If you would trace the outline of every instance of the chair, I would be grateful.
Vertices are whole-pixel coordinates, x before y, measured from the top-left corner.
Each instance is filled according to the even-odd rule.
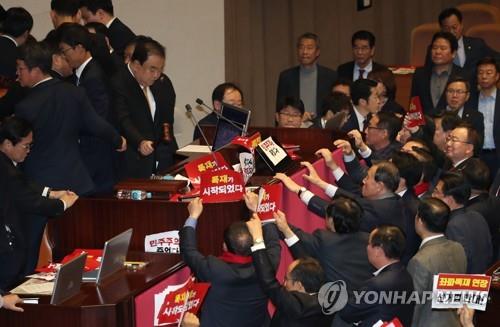
[[[487,24],[500,23],[500,9],[497,7],[492,5],[480,3],[469,3],[456,6],[462,12],[463,18],[464,29],[463,34],[468,35],[468,30],[474,26],[483,24]]]
[[[493,49],[500,52],[500,24],[488,24],[478,25],[470,28],[467,33],[468,36],[481,38]]]
[[[414,27],[411,33],[410,59],[410,65],[417,66],[423,66],[425,62],[426,53],[428,45],[431,43],[432,37],[436,32],[440,31],[439,24],[435,23],[427,23]]]

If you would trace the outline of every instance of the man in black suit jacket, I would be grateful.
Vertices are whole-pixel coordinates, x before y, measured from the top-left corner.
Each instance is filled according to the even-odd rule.
[[[29,121],[33,126],[35,142],[30,155],[23,164],[23,168],[26,174],[36,182],[57,189],[70,190],[79,195],[87,194],[93,190],[94,186],[81,158],[78,141],[80,133],[85,133],[102,138],[122,152],[126,146],[126,141],[116,131],[113,127],[99,116],[92,107],[84,92],[69,83],[54,79],[50,76],[51,62],[51,52],[45,44],[35,42],[23,46],[20,50],[20,56],[18,60],[18,68],[19,80],[22,86],[30,88],[29,94],[16,106],[15,115]],[[41,217],[39,226],[31,226],[30,234],[28,238],[35,252],[38,249],[46,220]],[[28,269],[35,267],[37,261],[29,260]]]
[[[105,25],[109,31],[109,37],[112,48],[116,51],[119,56],[122,57],[127,44],[135,38],[134,32],[127,26],[117,18],[114,15],[114,8],[111,0],[82,0],[80,9],[82,13],[82,18],[85,23],[94,22],[99,22]]]
[[[262,326],[269,318],[267,310],[267,297],[260,285],[252,260],[250,248],[254,242],[245,223],[241,221],[233,222],[224,232],[223,256],[217,257],[211,255],[206,256],[198,251],[196,239],[196,225],[203,210],[202,199],[196,198],[188,204],[189,217],[180,232],[180,249],[183,260],[199,280],[212,283],[203,305],[201,315],[201,326]],[[280,250],[278,231],[273,224],[267,224],[264,228],[264,236],[270,261],[270,267],[274,272],[279,264]]]
[[[163,46],[154,40],[150,39],[136,45],[131,63],[112,77],[111,82],[113,94],[113,108],[118,126],[130,145],[125,153],[121,175],[120,178],[148,178],[154,173],[164,170],[173,164],[174,155],[177,148],[177,144],[173,135],[173,114],[176,96],[170,79],[162,74],[165,61],[165,50]]]
[[[330,327],[333,316],[323,315],[322,308],[319,302],[317,293],[325,280],[325,274],[319,262],[312,258],[308,257],[297,259],[288,266],[284,284],[282,285],[278,282],[266,249],[266,244],[263,239],[262,223],[257,215],[256,214],[246,223],[253,240],[253,246],[251,247],[253,262],[260,284],[267,295],[276,307],[276,310],[271,321],[270,326],[319,326]],[[283,216],[285,215],[279,210],[275,217],[279,215]]]
[[[341,130],[347,133],[355,129],[363,132],[368,124],[371,115],[377,113],[380,107],[380,100],[377,91],[377,82],[367,79],[358,79],[351,85],[351,97],[353,106],[349,111],[349,116],[345,124],[341,128]]]
[[[2,35],[0,35],[0,51],[2,54],[0,57],[0,71],[1,87],[9,87],[16,79],[16,61],[18,53],[18,47],[26,42],[33,25],[33,19],[30,13],[22,7],[14,7],[7,10],[5,14],[5,18],[2,23]]]
[[[412,279],[405,267],[400,261],[400,259],[405,247],[405,238],[401,230],[394,226],[380,226],[371,232],[367,249],[368,257],[373,266],[378,269],[372,278],[366,281],[359,291],[364,291],[368,292],[373,291],[380,297],[382,292],[397,292],[400,301],[394,300],[395,303],[387,303],[384,301],[371,301],[372,297],[363,296],[359,298],[360,302],[356,298],[351,298],[344,309],[339,313],[343,319],[352,323],[361,322],[356,326],[367,327],[372,326],[379,320],[386,321],[390,321],[396,317],[400,320],[403,326],[409,326],[411,325],[415,303],[405,303],[414,289]]]
[[[466,183],[464,177],[459,173],[452,173],[448,172],[442,174],[432,196],[438,198],[447,204],[451,211],[449,222],[446,228],[446,237],[461,244],[464,248],[467,258],[467,274],[480,274],[485,273],[486,269],[490,266],[492,258],[492,248],[491,237],[488,225],[484,217],[476,211],[466,210],[466,205],[470,197],[471,189],[470,185]]]
[[[462,13],[456,8],[445,8],[439,15],[438,22],[442,31],[453,33],[458,42],[457,55],[453,62],[457,65],[465,70],[468,74],[473,75],[476,69],[477,62],[483,58],[489,56],[498,56],[498,53],[489,47],[481,38],[469,37],[463,35]],[[427,49],[425,65],[430,66],[432,62],[431,57],[431,45]]]
[[[85,92],[97,114],[105,120],[110,120],[111,96],[111,92],[108,81],[99,63],[91,54],[92,42],[91,35],[86,28],[78,24],[65,25],[62,31],[59,46],[69,65],[74,71],[73,80],[75,85],[82,88]],[[104,141],[96,137],[89,135],[82,135],[80,138],[80,149],[83,161],[95,185],[94,192],[99,193],[113,190],[114,176],[112,158],[112,149],[110,145]]]
[[[374,62],[373,59],[375,52],[375,37],[371,32],[363,30],[353,33],[351,40],[353,55],[353,61],[342,64],[337,68],[339,78],[344,78],[353,81],[360,79],[366,79],[371,71],[383,70],[387,70],[386,66]]]
[[[470,77],[461,68],[453,63],[453,59],[455,58],[458,46],[457,41],[453,34],[446,32],[438,32],[433,35],[431,53],[432,65],[417,68],[413,76],[412,83],[411,97],[419,96],[424,113],[432,116],[438,113],[446,107],[445,87],[448,81],[460,76],[466,78]]]
[[[285,97],[290,96],[300,99],[304,102],[306,114],[304,116],[304,120],[311,120],[316,116],[321,115],[321,108],[323,100],[331,91],[332,86],[337,78],[337,73],[329,68],[319,65],[317,62],[320,55],[320,44],[319,37],[313,33],[305,33],[298,38],[297,45],[297,57],[300,65],[288,69],[280,73],[277,90],[276,105],[277,107]]]
[[[27,253],[26,240],[23,230],[27,229],[31,221],[27,216],[31,214],[38,214],[48,216],[54,216],[62,214],[64,210],[72,206],[78,197],[74,193],[63,191],[56,191],[39,185],[28,179],[16,166],[24,161],[28,154],[33,143],[33,135],[31,126],[27,121],[11,115],[0,123],[0,171],[2,183],[8,192],[2,199],[4,205],[13,207],[12,217],[7,217],[8,222],[0,225],[0,240],[14,235],[15,240],[10,242],[13,253],[7,252],[1,255],[3,266],[0,276],[0,290],[6,285],[14,283],[22,278],[26,259],[30,255],[38,257],[38,253]],[[0,244],[0,248],[3,248],[6,242],[2,240]],[[19,258],[11,257],[18,254]]]

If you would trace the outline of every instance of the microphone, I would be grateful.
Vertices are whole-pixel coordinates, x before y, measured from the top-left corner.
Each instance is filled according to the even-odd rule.
[[[199,124],[199,122],[194,115],[193,111],[192,113],[192,108],[190,104],[186,104],[185,107],[186,110],[192,122],[199,131],[207,145],[209,147],[210,153],[213,157],[218,167],[219,165],[219,164],[215,155],[206,137],[206,136],[201,127]]]
[[[223,120],[227,122],[231,125],[236,128],[241,132],[243,132],[244,126],[243,124],[243,127],[239,126],[233,121],[223,116],[223,115],[207,105],[208,104],[205,104],[203,100],[199,98],[198,98],[194,101],[199,105],[203,106],[206,108],[211,112],[215,113],[218,118]],[[245,133],[244,132],[242,136],[244,136],[247,134]]]

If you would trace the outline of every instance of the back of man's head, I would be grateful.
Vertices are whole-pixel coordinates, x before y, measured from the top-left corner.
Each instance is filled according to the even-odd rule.
[[[81,0],[81,4],[80,7],[85,7],[91,12],[95,15],[98,10],[100,9],[112,16],[114,15],[114,10],[112,2],[112,0]]]
[[[30,32],[33,26],[33,19],[31,14],[25,9],[21,7],[12,7],[7,10],[5,14],[5,18],[1,25],[1,32],[12,37],[16,38],[21,36],[25,33]]]
[[[371,94],[372,90],[372,88],[376,88],[377,86],[377,82],[367,79],[358,79],[352,84],[351,91],[351,98],[354,105],[358,105],[360,100],[363,99],[367,101]]]
[[[390,192],[395,192],[398,188],[400,176],[399,172],[397,168],[393,163],[386,161],[382,161],[374,165],[376,168],[374,179],[377,182],[382,182],[386,189]]]
[[[405,237],[402,231],[398,227],[390,225],[383,225],[378,227],[374,230],[370,236],[370,245],[373,247],[381,247],[387,259],[400,259],[405,249],[406,243]]]
[[[446,229],[449,219],[450,209],[444,202],[439,199],[430,197],[432,198],[427,198],[420,201],[417,212],[417,217],[419,217],[423,223],[427,231],[433,233],[444,233]]]
[[[340,234],[350,233],[354,233],[359,231],[361,219],[362,219],[363,211],[362,207],[354,200],[346,197],[337,197],[327,206],[326,213],[326,219],[332,219],[334,227],[336,232]]]
[[[52,64],[52,53],[48,45],[42,42],[31,42],[25,44],[19,48],[18,59],[24,61],[27,67],[31,70],[35,68],[39,68],[43,74],[49,74]]]
[[[458,126],[463,123],[463,121],[457,114],[450,112],[446,112],[441,115],[437,117],[441,119],[441,125],[444,132],[448,132],[454,129]]]
[[[443,184],[443,194],[446,196],[451,196],[457,204],[466,205],[469,199],[471,191],[471,187],[466,181],[464,177],[461,173],[451,172],[444,172],[439,179]]]
[[[466,181],[471,187],[472,190],[484,191],[488,191],[490,184],[490,171],[487,165],[483,161],[478,158],[472,158],[467,161],[466,168],[461,171]]]
[[[32,125],[27,120],[14,116],[10,116],[3,119],[0,123],[0,146],[7,140],[11,142],[13,146],[22,140],[21,139],[27,136],[33,129]]]
[[[404,178],[407,188],[410,189],[417,184],[418,184],[422,176],[423,170],[423,164],[414,156],[412,154],[400,151],[396,151],[398,152],[394,152],[391,158],[392,163],[396,166],[399,172],[401,178]]]
[[[379,128],[386,130],[388,135],[388,141],[392,142],[396,141],[396,138],[402,126],[402,121],[394,113],[390,112],[378,112],[377,115],[379,119],[377,126]]]
[[[238,221],[239,222],[234,222],[225,229],[224,234],[224,241],[229,252],[239,255],[246,256],[250,255],[251,253],[250,249],[253,244],[253,240],[247,226],[244,222]]]
[[[76,16],[80,7],[80,0],[51,0],[51,10],[53,10],[57,15],[62,16],[68,16],[72,17]]]
[[[328,111],[330,111],[335,114],[344,111],[349,111],[351,107],[351,102],[350,97],[345,94],[341,92],[335,91],[330,95],[325,98],[322,103],[322,116],[326,115]]]
[[[325,275],[323,269],[320,264],[317,260],[310,257],[300,258],[298,263],[295,267],[290,273],[290,277],[294,280],[300,282],[304,288],[305,292],[310,293],[317,293],[325,281]]]

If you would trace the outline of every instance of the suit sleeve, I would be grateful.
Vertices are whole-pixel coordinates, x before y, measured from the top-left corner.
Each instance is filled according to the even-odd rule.
[[[211,267],[209,261],[206,256],[200,253],[197,248],[196,234],[196,230],[191,227],[183,227],[180,232],[180,247],[181,255],[183,260],[189,268],[193,271],[197,278],[204,281],[209,281],[211,274]]]
[[[354,183],[361,184],[366,175],[367,171],[366,167],[365,166],[364,168],[356,157],[355,159],[348,162],[344,162],[347,172],[353,181]]]
[[[290,249],[294,258],[299,258],[307,256],[311,256],[317,258],[316,254],[319,253],[319,242],[316,236],[317,230],[312,234],[307,233],[296,227],[292,227],[292,229],[299,239],[299,242],[295,243]]]
[[[449,223],[446,229],[445,236],[450,240],[460,243],[463,247],[465,251],[467,259],[467,269],[472,266],[471,263],[471,258],[475,255],[471,253],[471,250],[466,237],[462,230],[462,226],[456,225],[458,224]]]
[[[276,279],[274,272],[271,268],[271,263],[265,250],[257,250],[252,254],[254,266],[261,286],[263,290],[277,308],[278,310],[286,312],[290,318],[296,318],[300,317],[301,305],[296,297],[295,297],[282,286],[280,284]]]
[[[341,318],[347,322],[354,323],[361,321],[374,314],[377,309],[377,307],[371,304],[368,304],[364,301],[360,301],[363,303],[356,303],[353,295],[349,300],[347,304],[340,312]],[[359,292],[366,291],[377,291],[375,283],[370,280],[365,284],[365,286],[361,288]]]
[[[108,119],[110,104],[110,99],[107,87],[106,86],[103,81],[97,78],[91,78],[83,85],[86,93],[91,102],[94,109],[99,116],[105,119]]]
[[[329,203],[325,200],[315,195],[315,196],[312,197],[307,206],[308,210],[314,213],[320,217],[324,218],[326,214],[326,208],[328,204]]]
[[[413,281],[414,290],[420,294],[424,291],[432,289],[432,285],[429,285],[429,282],[432,281],[433,276],[430,273],[427,268],[414,258],[408,264],[407,269],[411,276]],[[413,326],[418,326],[423,313],[424,305],[416,305],[414,311],[412,323]]]
[[[344,174],[338,181],[337,179],[337,184],[339,188],[348,193],[352,193],[353,195],[360,196],[361,194],[361,189],[360,184],[356,184],[352,177],[348,174]]]
[[[268,223],[263,226],[264,239],[266,246],[266,250],[270,263],[275,271],[279,265],[281,256],[281,246],[279,242],[280,238],[279,237],[279,233],[277,227],[274,223]]]

